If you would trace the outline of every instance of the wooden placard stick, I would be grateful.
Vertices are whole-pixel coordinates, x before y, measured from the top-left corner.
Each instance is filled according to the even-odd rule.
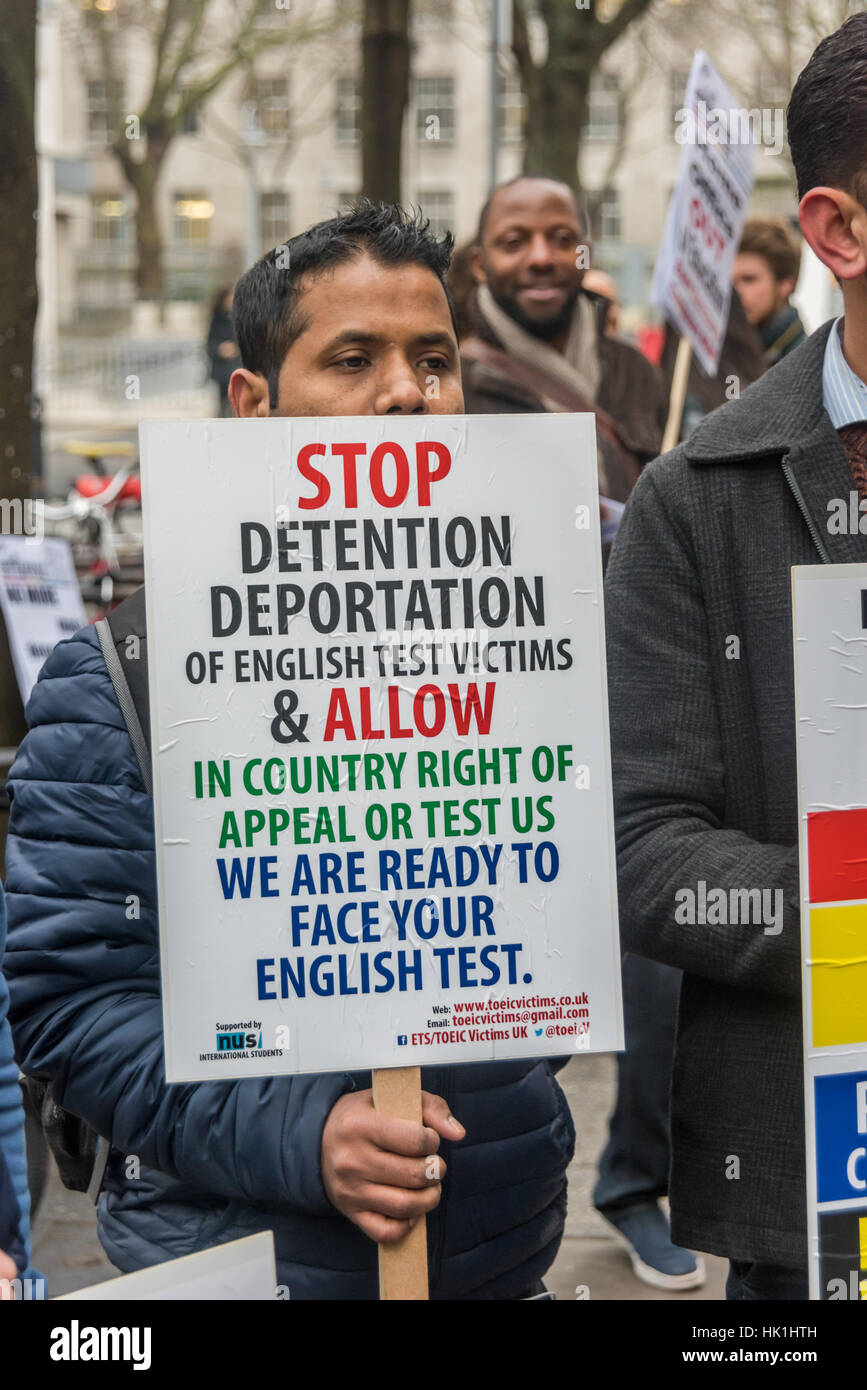
[[[426,1218],[422,1216],[404,1238],[395,1245],[379,1245],[379,1266],[380,1300],[401,1300],[424,1301],[429,1299],[427,1257]],[[372,1083],[374,1106],[377,1111],[390,1117],[422,1122],[422,1110],[420,1066],[372,1069]]]
[[[669,411],[660,453],[666,453],[678,443],[680,432],[690,367],[692,350],[690,340],[682,336],[679,341],[673,374],[669,402]]]

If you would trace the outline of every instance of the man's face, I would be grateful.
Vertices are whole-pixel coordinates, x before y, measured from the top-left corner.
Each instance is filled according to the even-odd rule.
[[[761,256],[751,253],[737,254],[734,262],[732,276],[733,286],[742,302],[746,317],[751,324],[759,325],[782,310],[794,286],[790,280],[778,281],[774,275],[768,262]]]
[[[304,278],[296,311],[307,324],[286,355],[279,373],[276,409],[268,406],[267,393],[251,409],[240,389],[232,398],[237,415],[320,416],[442,413],[461,414],[464,409],[457,344],[445,293],[435,274],[419,264],[385,267],[364,254],[354,259]]]
[[[557,339],[568,327],[584,272],[576,265],[584,231],[572,196],[565,186],[553,181],[531,179],[510,184],[495,194],[485,222],[482,245],[474,251],[473,271],[478,283],[486,283],[497,304],[524,329],[543,339]]]

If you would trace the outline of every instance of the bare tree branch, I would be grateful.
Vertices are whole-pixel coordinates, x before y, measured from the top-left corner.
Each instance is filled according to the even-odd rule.
[[[619,10],[610,20],[604,23],[597,22],[595,28],[596,34],[595,43],[599,54],[603,53],[623,35],[631,24],[649,10],[654,0],[623,0]]]
[[[522,0],[513,0],[512,50],[514,54],[523,86],[526,91],[535,68],[531,53],[526,13]]]

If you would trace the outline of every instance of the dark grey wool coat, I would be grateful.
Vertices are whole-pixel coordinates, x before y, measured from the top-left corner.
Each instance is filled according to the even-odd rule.
[[[677,1243],[737,1259],[807,1265],[796,760],[790,570],[793,565],[867,561],[867,536],[828,534],[828,501],[848,498],[854,487],[840,441],[822,404],[821,370],[830,325],[825,325],[743,394],[708,417],[687,442],[648,466],[632,494],[609,564],[606,585],[609,679],[621,922],[625,947],[684,970],[672,1087],[672,1232]],[[702,879],[709,889],[783,889],[783,931],[772,936],[760,925],[682,925],[676,919],[678,889],[696,888]]]

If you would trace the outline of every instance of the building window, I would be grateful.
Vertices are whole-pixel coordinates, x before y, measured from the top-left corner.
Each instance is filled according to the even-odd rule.
[[[337,85],[336,124],[336,136],[338,144],[347,145],[355,145],[360,141],[361,131],[360,123],[361,117],[361,93],[359,80],[352,78],[339,78]]]
[[[123,197],[113,193],[90,194],[90,241],[101,247],[123,247],[129,245],[131,224],[129,205]]]
[[[94,81],[86,83],[86,123],[87,141],[89,145],[104,147],[115,138],[122,108],[123,87],[121,82]]]
[[[587,139],[614,141],[620,136],[620,92],[617,77],[607,74],[598,74],[591,80],[586,123],[584,133]]]
[[[516,144],[522,141],[525,110],[525,98],[518,74],[513,72],[498,73],[499,140],[504,144]]]
[[[429,219],[431,225],[430,230],[435,236],[440,237],[446,232],[453,230],[454,222],[454,194],[450,191],[420,191],[416,197],[416,203],[420,206],[423,216]]]
[[[755,85],[758,102],[763,108],[786,108],[789,100],[790,92],[788,86],[782,79],[780,73],[769,67],[763,67],[758,71]]]
[[[186,110],[181,120],[179,128],[179,134],[184,135],[195,135],[199,133],[199,109],[197,105]]]
[[[594,217],[597,239],[602,242],[615,242],[620,240],[621,232],[619,191],[615,189],[607,189],[593,197],[592,202],[594,206],[595,213]]]
[[[173,207],[172,238],[177,247],[207,247],[210,237],[210,227],[214,212],[214,204],[202,192],[182,192],[174,194]]]
[[[290,128],[289,89],[288,78],[282,76],[257,79],[255,95],[257,121],[259,128],[269,140],[277,140],[288,136]]]
[[[453,77],[425,77],[416,79],[414,86],[416,115],[416,137],[420,143],[449,144],[455,140],[455,86]]]
[[[682,70],[677,70],[669,74],[669,120],[672,126],[679,127],[682,122],[677,113],[685,109],[685,101],[689,72]]]
[[[797,200],[792,187],[787,181],[767,180],[759,180],[755,183],[749,211],[753,217],[776,217],[784,219],[796,236],[800,236],[797,220]]]
[[[260,227],[262,244],[261,249],[263,254],[286,242],[289,236],[289,194],[284,191],[269,191],[260,194]]]

